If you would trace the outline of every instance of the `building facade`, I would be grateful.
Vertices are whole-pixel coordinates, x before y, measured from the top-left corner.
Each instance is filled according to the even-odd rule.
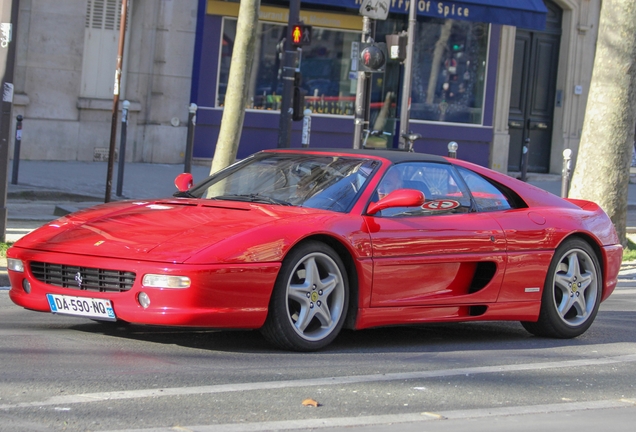
[[[21,0],[17,32],[17,49],[15,75],[14,116],[24,115],[21,152],[21,158],[36,160],[76,160],[83,161],[102,160],[108,156],[119,31],[121,0]],[[126,160],[140,162],[172,163],[183,160],[192,76],[192,69],[199,5],[197,0],[130,0],[120,98],[131,102],[128,126]]]
[[[505,19],[493,12],[480,18],[478,4],[524,3],[498,0],[418,1],[418,7],[410,103],[410,128],[424,137],[415,144],[416,150],[445,155],[448,141],[459,142],[458,156],[501,171],[519,171],[523,144],[530,140],[529,172],[561,172],[561,153],[565,148],[578,149],[597,36],[600,0],[545,0],[544,25],[539,31],[533,22],[520,22],[518,27],[501,24]],[[221,119],[239,3],[231,0],[130,0],[121,97],[131,102],[125,160],[138,162],[183,163],[186,142],[188,107],[191,102],[198,104],[194,157],[205,163],[213,156]],[[21,157],[25,159],[78,160],[100,160],[106,157],[110,131],[120,0],[21,0],[18,26],[14,113],[24,115]],[[353,143],[353,113],[356,84],[355,43],[361,40],[362,19],[358,12],[361,0],[309,0],[301,2],[301,20],[313,26],[311,44],[303,48],[300,67],[303,88],[307,91],[306,108],[312,110],[311,147],[351,147]],[[280,47],[287,23],[288,1],[262,0],[250,92],[238,157],[277,145],[281,84]],[[366,142],[369,147],[396,147],[403,66],[399,61],[389,60],[384,72],[372,74],[370,128],[385,133]],[[391,15],[375,25],[375,41],[384,42],[387,35],[398,34],[407,27],[407,2],[391,0]],[[293,124],[291,147],[300,147],[301,123]]]

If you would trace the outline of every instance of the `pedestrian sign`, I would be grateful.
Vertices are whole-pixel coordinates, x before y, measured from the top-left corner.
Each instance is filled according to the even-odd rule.
[[[291,39],[292,45],[296,47],[310,45],[311,41],[312,26],[301,24],[296,24],[292,26]]]

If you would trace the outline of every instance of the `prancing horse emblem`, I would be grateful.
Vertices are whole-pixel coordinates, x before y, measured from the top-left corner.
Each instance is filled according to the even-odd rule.
[[[77,272],[74,278],[77,283],[79,288],[81,289],[82,288],[82,284],[83,280],[80,272]]]

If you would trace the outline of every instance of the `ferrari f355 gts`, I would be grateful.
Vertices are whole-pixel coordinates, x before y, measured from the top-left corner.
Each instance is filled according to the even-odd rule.
[[[460,160],[402,151],[283,149],[260,152],[236,163],[195,185],[190,174],[180,174],[175,182],[179,191],[171,198],[113,202],[74,213],[51,222],[20,239],[7,252],[12,301],[18,305],[36,311],[139,324],[234,329],[259,329],[267,340],[282,349],[308,351],[320,349],[332,342],[343,328],[360,329],[381,326],[488,320],[518,320],[533,335],[569,339],[583,334],[594,321],[600,305],[615,289],[623,251],[608,215],[594,202],[561,198],[500,173]]]

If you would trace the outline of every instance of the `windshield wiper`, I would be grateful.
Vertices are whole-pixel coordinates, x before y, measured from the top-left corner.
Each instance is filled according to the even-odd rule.
[[[213,199],[222,200],[230,200],[250,202],[256,202],[288,206],[293,206],[293,204],[289,202],[271,197],[257,194],[231,194],[227,195],[222,195],[213,197]]]

